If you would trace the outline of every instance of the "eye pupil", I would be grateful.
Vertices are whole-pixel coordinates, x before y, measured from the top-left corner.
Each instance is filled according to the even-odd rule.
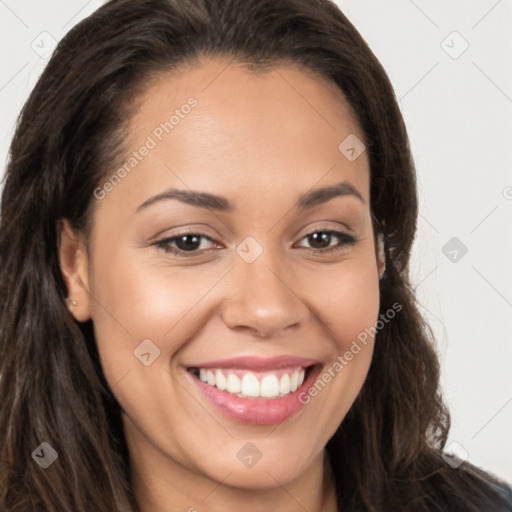
[[[176,241],[176,245],[180,250],[188,251],[197,249],[200,245],[200,237],[196,235],[192,234],[188,234],[177,238]]]
[[[311,246],[315,248],[324,248],[325,246],[329,247],[331,240],[331,234],[326,232],[319,232],[309,235],[310,241],[309,241]]]

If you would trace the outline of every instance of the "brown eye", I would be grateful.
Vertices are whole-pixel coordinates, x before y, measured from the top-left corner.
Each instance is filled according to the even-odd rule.
[[[193,256],[201,250],[206,250],[206,247],[203,247],[203,241],[208,241],[213,243],[213,240],[204,234],[194,233],[185,233],[177,236],[164,239],[157,242],[153,245],[163,249],[166,253],[170,253],[181,256]]]
[[[345,233],[337,231],[329,230],[321,231],[320,230],[307,234],[303,239],[308,241],[311,250],[322,253],[334,251],[343,249],[344,247],[353,245],[358,241],[354,237]],[[334,245],[331,243],[337,239],[338,243]]]
[[[176,238],[176,245],[178,249],[186,251],[192,251],[198,249],[200,245],[201,240],[200,239],[200,235],[191,234],[187,234]]]
[[[328,232],[317,232],[311,234],[307,236],[309,242],[312,248],[318,249],[322,249],[330,246],[332,238],[332,233]]]

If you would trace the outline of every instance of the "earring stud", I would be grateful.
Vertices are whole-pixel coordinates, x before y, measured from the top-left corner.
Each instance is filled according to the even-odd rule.
[[[77,301],[73,299],[70,299],[69,296],[66,300],[66,304],[69,306],[75,306],[77,305]]]

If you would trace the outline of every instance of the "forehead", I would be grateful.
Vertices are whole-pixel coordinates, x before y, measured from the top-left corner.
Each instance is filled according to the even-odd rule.
[[[134,135],[141,130],[147,131],[155,121],[160,121],[190,97],[196,98],[200,104],[202,112],[201,119],[203,125],[213,122],[213,116],[224,121],[236,119],[246,122],[262,122],[278,119],[283,128],[305,128],[296,121],[311,122],[311,128],[334,132],[348,127],[354,132],[360,132],[358,122],[343,93],[335,83],[319,73],[295,64],[269,64],[263,68],[246,65],[219,57],[203,58],[192,63],[188,63],[174,70],[153,75],[137,102],[138,107],[131,126]],[[232,116],[227,115],[230,109]]]
[[[129,174],[111,195],[113,200],[124,189],[124,199],[129,201],[132,211],[149,196],[171,186],[176,186],[226,195],[249,195],[256,190],[260,192],[300,195],[305,189],[337,183],[348,178],[367,200],[369,174],[366,153],[354,161],[347,160],[338,147],[348,137],[364,138],[353,112],[336,84],[313,72],[290,66],[272,66],[257,72],[227,60],[209,58],[154,77],[137,101],[136,112],[130,120],[126,141],[126,161],[144,146],[152,146],[141,159],[139,154],[132,157],[134,165]]]

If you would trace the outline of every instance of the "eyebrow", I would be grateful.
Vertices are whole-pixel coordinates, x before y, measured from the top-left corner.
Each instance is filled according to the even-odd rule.
[[[137,213],[160,201],[174,199],[193,206],[225,212],[233,212],[236,208],[234,204],[224,197],[204,192],[177,189],[171,188],[146,200],[136,210]],[[311,190],[300,196],[295,206],[300,209],[305,209],[320,204],[324,203],[336,197],[351,196],[358,198],[365,205],[365,200],[353,185],[346,181],[330,186]]]

